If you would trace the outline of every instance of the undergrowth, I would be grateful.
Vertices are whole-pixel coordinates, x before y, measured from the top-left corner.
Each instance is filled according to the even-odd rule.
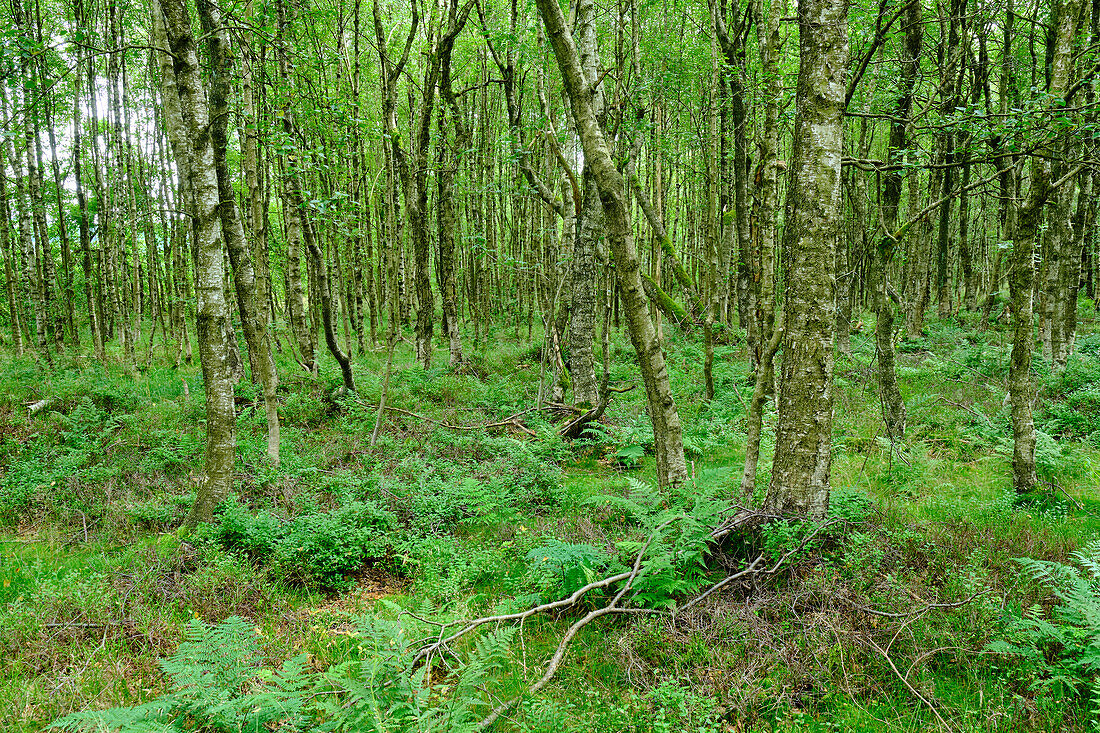
[[[212,524],[189,536],[177,534],[202,470],[202,387],[197,365],[171,369],[156,357],[145,371],[124,366],[114,351],[104,365],[62,361],[50,372],[26,358],[0,360],[0,653],[0,730],[36,730],[53,720],[69,730],[468,730],[504,699],[523,699],[496,728],[517,731],[790,731],[934,729],[941,714],[955,730],[1094,731],[1097,712],[1097,551],[1100,472],[1100,339],[1085,332],[1063,373],[1039,363],[1038,463],[1045,490],[1021,502],[1008,485],[1010,426],[1004,399],[1008,345],[997,328],[981,334],[953,321],[934,321],[921,339],[900,344],[898,369],[910,424],[904,440],[889,441],[880,430],[872,338],[853,333],[851,354],[838,357],[830,525],[783,521],[715,546],[708,531],[735,508],[740,485],[745,405],[751,391],[742,343],[734,338],[715,349],[715,399],[703,401],[701,346],[670,328],[665,332],[670,377],[682,416],[692,481],[674,493],[654,488],[651,432],[641,389],[615,395],[604,419],[571,443],[537,410],[520,416],[525,429],[469,429],[531,408],[538,393],[540,343],[518,344],[491,332],[466,371],[423,370],[400,348],[389,398],[397,408],[371,448],[384,352],[369,352],[355,360],[361,394],[334,399],[336,364],[322,358],[320,379],[281,361],[282,464],[266,459],[263,411],[253,384],[239,384],[236,494],[220,507]],[[536,696],[526,696],[569,624],[615,595],[601,589],[567,612],[485,630],[423,665],[415,651],[444,624],[559,599],[602,577],[630,569],[639,551],[646,558],[629,598],[638,615],[602,619],[578,633],[556,678]],[[732,584],[687,609],[685,603],[759,554],[784,570]],[[616,334],[610,367],[613,384],[628,385],[637,371],[629,344]],[[767,490],[775,408],[768,400],[756,499]]]

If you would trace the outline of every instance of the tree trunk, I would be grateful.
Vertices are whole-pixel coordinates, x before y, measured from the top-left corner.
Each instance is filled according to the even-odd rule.
[[[1032,159],[1028,200],[1016,213],[1016,226],[1009,278],[1010,297],[1013,314],[1013,339],[1008,380],[1014,443],[1013,454],[1013,486],[1017,493],[1028,493],[1036,487],[1037,479],[1035,456],[1036,437],[1032,413],[1033,389],[1030,372],[1034,341],[1033,326],[1034,250],[1044,205],[1052,192],[1050,161],[1042,155]],[[1063,96],[1072,76],[1073,48],[1082,0],[1062,0],[1054,6],[1053,48],[1048,91],[1051,99],[1064,104]],[[1065,185],[1067,177],[1057,183]]]
[[[888,281],[889,268],[896,248],[897,240],[895,233],[902,192],[902,179],[899,171],[891,170],[885,176],[881,208],[882,232],[871,254],[870,285],[876,317],[876,353],[878,360],[878,377],[880,398],[887,437],[892,441],[904,437],[906,417],[905,408],[898,385],[895,368],[896,357],[893,340],[895,309],[889,295],[891,290]],[[907,147],[907,132],[919,67],[922,42],[921,5],[919,0],[906,0],[904,38],[901,56],[901,91],[897,104],[897,112],[891,123],[887,159],[892,164],[903,162]]]
[[[0,141],[0,253],[3,257],[6,291],[12,338],[13,350],[17,356],[22,356],[23,350],[21,303],[21,290],[19,285],[17,268],[15,264],[15,252],[9,227],[11,216],[8,199],[6,171],[7,167],[7,145]]]
[[[280,427],[276,392],[278,378],[266,331],[266,324],[258,297],[263,291],[257,288],[255,269],[237,205],[226,159],[228,108],[232,68],[232,58],[219,10],[208,0],[196,0],[203,29],[207,37],[207,46],[212,68],[209,96],[211,119],[211,132],[220,202],[219,213],[223,237],[230,261],[243,334],[247,345],[254,378],[258,377],[262,387],[266,418],[268,455],[274,467],[279,465]],[[249,193],[259,195],[254,186]]]
[[[642,285],[624,181],[613,160],[593,106],[592,86],[587,81],[573,40],[568,30],[559,5],[553,0],[537,0],[538,8],[546,27],[572,108],[578,134],[603,204],[609,244],[615,258],[616,270],[632,342],[638,357],[654,431],[657,479],[662,487],[676,487],[686,481],[687,473],[683,449],[681,424],[670,387],[663,350],[657,338]]]
[[[584,179],[584,197],[577,228],[571,264],[571,296],[569,331],[569,368],[573,389],[573,402],[576,407],[587,409],[595,406],[598,401],[598,389],[595,371],[595,358],[593,348],[595,333],[596,299],[595,285],[596,277],[596,246],[600,233],[602,214],[598,188],[589,173]]]
[[[177,114],[169,114],[168,125],[177,153],[177,165],[189,182],[192,225],[196,244],[195,281],[198,302],[197,315],[197,333],[206,402],[207,436],[204,477],[198,487],[196,500],[185,522],[187,527],[210,520],[216,505],[227,496],[232,484],[235,455],[235,411],[233,385],[228,363],[229,346],[225,337],[229,316],[224,290],[224,246],[219,213],[219,194],[213,142],[208,130],[210,124],[192,27],[185,0],[153,1],[154,26],[160,26],[163,12],[163,27],[172,56],[171,62],[162,61],[162,82],[165,97],[173,97],[173,106],[178,100]]]
[[[841,162],[843,155],[842,109],[844,104],[847,52],[846,0],[803,0],[798,5],[800,55],[792,163],[785,244],[788,285],[783,342],[784,349],[775,454],[767,505],[773,512],[822,518],[828,509],[832,443],[834,338],[835,334],[835,253],[841,215]]]

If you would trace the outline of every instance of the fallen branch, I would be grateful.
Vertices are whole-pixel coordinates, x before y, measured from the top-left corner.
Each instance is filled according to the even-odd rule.
[[[358,400],[361,405],[371,409],[388,411],[402,414],[452,430],[461,431],[472,431],[504,427],[512,427],[533,437],[537,435],[534,431],[519,422],[518,418],[534,410],[536,408],[529,408],[513,414],[501,420],[489,423],[470,425],[455,425],[407,410],[390,405],[375,405],[362,400]]]
[[[862,606],[844,598],[846,604],[855,609],[869,614],[887,618],[908,618],[922,614],[929,610],[957,608],[968,604],[978,597],[990,593],[990,588],[973,594],[966,599],[958,602],[942,603],[929,603],[915,609],[904,612],[888,612]]]
[[[653,609],[621,607],[617,604],[631,588],[641,569],[643,557],[655,537],[667,526],[677,518],[673,517],[667,520],[654,529],[636,555],[634,563],[622,587],[607,606],[591,611],[571,626],[564,635],[551,659],[543,676],[529,687],[526,694],[535,694],[552,679],[565,656],[569,643],[582,628],[596,619],[606,615],[621,613],[635,613],[664,614],[665,612]],[[503,714],[518,704],[522,696],[516,696],[496,707],[477,726],[477,730],[483,730],[489,727]]]
[[[783,519],[780,515],[760,511],[745,509],[739,507],[739,511],[733,516],[711,531],[711,539],[717,543],[735,531],[756,527],[768,522]]]
[[[536,693],[552,679],[563,659],[569,643],[572,639],[582,628],[595,619],[606,615],[618,613],[639,613],[662,614],[659,610],[639,608],[626,608],[611,605],[591,611],[584,617],[572,625],[563,637],[548,665],[547,670],[543,676],[529,688],[526,694]],[[503,714],[517,705],[523,696],[516,696],[493,709],[488,716],[478,723],[476,730],[484,730],[493,724]]]
[[[805,549],[813,538],[827,528],[840,522],[842,520],[830,520],[819,525],[796,546],[780,557],[772,566],[758,570],[757,566],[765,559],[763,554],[758,555],[749,565],[740,571],[721,580],[672,613],[674,621],[678,614],[693,606],[734,581],[749,575],[755,576],[759,574],[768,575],[775,574],[789,558]]]
[[[1084,511],[1084,507],[1083,503],[1073,496],[1060,484],[1052,478],[1049,483],[1054,487],[1061,491],[1079,511]]]
[[[483,625],[511,621],[521,621],[536,614],[570,607],[574,605],[590,591],[607,587],[630,577],[632,572],[624,572],[587,584],[566,598],[536,606],[521,612],[484,617],[466,622],[452,622],[442,625],[439,640],[421,649],[413,659],[414,663],[422,659],[426,659],[448,645]],[[443,629],[466,623],[460,631],[444,638]]]
[[[627,387],[608,387],[601,392],[599,403],[593,408],[566,422],[558,431],[561,437],[567,439],[576,438],[587,424],[600,419],[609,404],[612,394],[627,392],[635,388],[635,384]]]

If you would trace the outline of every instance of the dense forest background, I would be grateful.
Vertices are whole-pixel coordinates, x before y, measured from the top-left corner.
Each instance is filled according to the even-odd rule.
[[[0,9],[0,579],[0,729],[133,730],[675,731],[854,730],[1095,730],[1100,708],[1100,335],[1097,325],[1097,75],[1100,70],[1100,0],[671,1],[387,2],[13,0]]]

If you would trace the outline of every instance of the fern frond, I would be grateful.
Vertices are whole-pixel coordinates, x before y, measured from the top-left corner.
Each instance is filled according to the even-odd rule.
[[[178,733],[181,729],[168,722],[168,706],[162,698],[151,702],[131,707],[73,713],[51,723],[48,728],[61,730],[70,733]]]

